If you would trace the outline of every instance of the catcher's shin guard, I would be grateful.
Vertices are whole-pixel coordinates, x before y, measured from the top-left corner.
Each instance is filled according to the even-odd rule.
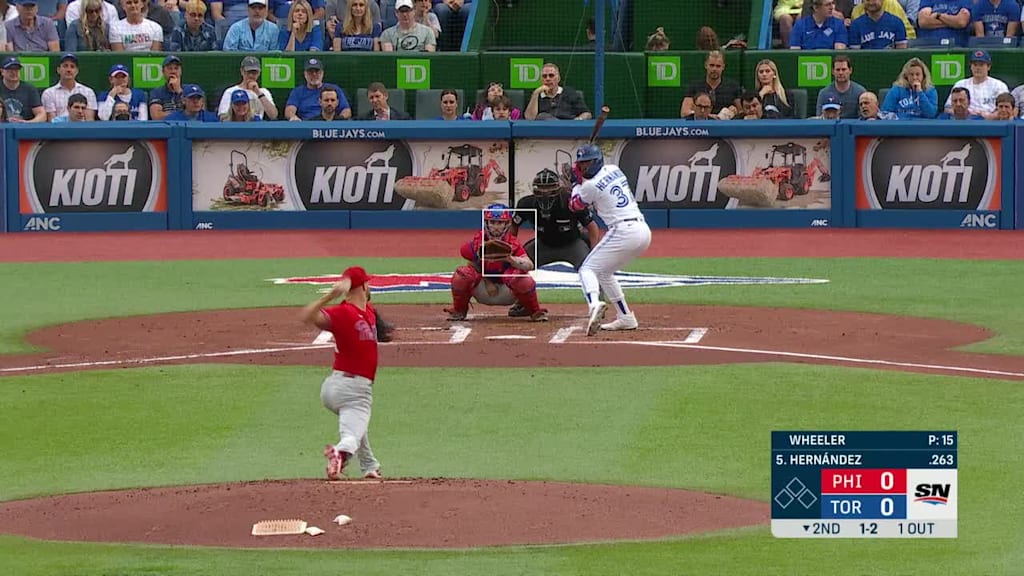
[[[472,267],[467,265],[456,269],[451,282],[451,286],[453,302],[452,307],[453,310],[462,312],[467,311],[473,291],[482,278],[479,272]]]
[[[522,305],[531,316],[542,312],[537,295],[535,282],[531,276],[523,274],[517,277],[508,282],[509,287],[515,296],[517,301]]]

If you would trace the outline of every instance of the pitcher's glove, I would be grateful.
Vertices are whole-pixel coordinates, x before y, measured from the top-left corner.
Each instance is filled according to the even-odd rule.
[[[484,260],[492,261],[499,260],[506,260],[511,254],[513,248],[511,244],[500,239],[488,239],[483,246],[483,256]]]
[[[393,324],[378,319],[377,326],[377,338],[378,342],[386,343],[393,341],[395,328]]]

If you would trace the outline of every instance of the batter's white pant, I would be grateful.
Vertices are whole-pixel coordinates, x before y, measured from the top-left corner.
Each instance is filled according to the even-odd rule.
[[[623,221],[610,228],[584,261],[579,270],[581,285],[590,306],[596,305],[602,289],[608,301],[613,303],[626,302],[621,287],[613,275],[619,270],[646,251],[651,241],[651,230],[641,218],[634,221]]]
[[[340,441],[336,445],[337,450],[357,455],[362,473],[378,470],[380,465],[373,455],[368,438],[368,427],[371,415],[372,399],[372,381],[364,377],[335,370],[322,382],[321,399],[324,406],[338,416]]]

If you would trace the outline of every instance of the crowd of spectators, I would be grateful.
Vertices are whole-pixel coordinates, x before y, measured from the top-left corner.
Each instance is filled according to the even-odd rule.
[[[773,16],[778,25],[781,46],[795,49],[873,49],[906,48],[912,40],[921,45],[969,46],[971,37],[1004,39],[1017,37],[1021,29],[1022,9],[1017,0],[776,0]]]
[[[22,64],[17,56],[6,57],[0,66],[3,80],[0,84],[0,122],[137,121],[155,120],[212,122],[229,121],[271,121],[281,119],[289,121],[410,120],[403,106],[393,106],[388,88],[381,82],[370,82],[366,92],[367,112],[357,117],[344,89],[325,80],[324,61],[314,56],[303,61],[303,82],[291,90],[280,111],[271,91],[260,85],[262,68],[260,59],[253,55],[243,56],[239,69],[239,81],[224,90],[216,107],[209,110],[204,87],[184,82],[183,60],[170,53],[161,61],[164,84],[146,92],[131,86],[131,74],[124,64],[116,64],[109,69],[108,87],[97,95],[93,88],[78,82],[79,60],[74,53],[65,53],[59,58],[57,83],[41,91],[20,79]],[[572,87],[562,85],[558,66],[548,63],[542,67],[542,85],[533,92],[524,110],[515,107],[500,82],[492,82],[483,90],[475,106],[460,102],[460,92],[453,89],[438,90],[437,115],[424,118],[446,121],[479,120],[555,120],[588,119],[592,117],[581,93]],[[73,114],[69,107],[81,97],[85,112]]]
[[[192,52],[221,50],[261,52],[274,51],[300,52],[313,51],[392,51],[407,52],[460,50],[473,0],[72,0],[9,0],[0,0],[0,13],[4,13],[5,25],[0,27],[0,49],[17,52],[150,51]]]
[[[974,50],[969,54],[970,76],[956,82],[945,102],[941,104],[928,67],[921,59],[915,57],[908,59],[891,85],[875,93],[853,80],[854,70],[848,54],[837,54],[832,59],[832,82],[819,91],[812,119],[911,120],[934,119],[957,119],[1011,120],[1024,117],[1024,84],[1011,91],[1005,82],[991,76],[992,61],[988,51]],[[727,120],[738,119],[755,120],[794,119],[800,117],[795,108],[795,93],[785,87],[775,62],[769,59],[760,60],[755,68],[752,89],[746,90],[738,83],[725,76],[725,58],[721,51],[711,51],[705,56],[705,76],[686,85],[680,109],[680,117],[687,120]]]

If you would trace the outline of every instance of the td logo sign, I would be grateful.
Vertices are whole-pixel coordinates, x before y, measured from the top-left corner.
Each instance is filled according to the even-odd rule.
[[[680,87],[681,83],[680,66],[680,57],[676,56],[648,56],[648,87]]]
[[[541,85],[541,72],[544,61],[542,58],[510,58],[510,86],[514,89],[532,89]]]
[[[21,81],[42,89],[50,86],[50,63],[48,57],[19,57],[22,67],[20,74]]]
[[[132,60],[133,73],[132,80],[133,87],[142,88],[154,88],[164,84],[164,78],[162,74],[162,66],[163,58],[159,57],[137,57]]]
[[[293,88],[295,85],[295,68],[294,59],[290,58],[283,58],[263,57],[261,64],[261,75],[260,82],[263,87],[270,88]]]
[[[397,74],[396,83],[398,88],[403,89],[429,89],[431,83],[430,78],[431,76],[430,59],[397,59]]]
[[[934,85],[952,85],[965,77],[965,56],[962,54],[950,54],[940,55],[936,54],[931,56],[931,72]]]
[[[831,56],[800,56],[798,59],[798,85],[802,87],[821,87],[828,86],[832,81],[831,77],[832,61]]]

